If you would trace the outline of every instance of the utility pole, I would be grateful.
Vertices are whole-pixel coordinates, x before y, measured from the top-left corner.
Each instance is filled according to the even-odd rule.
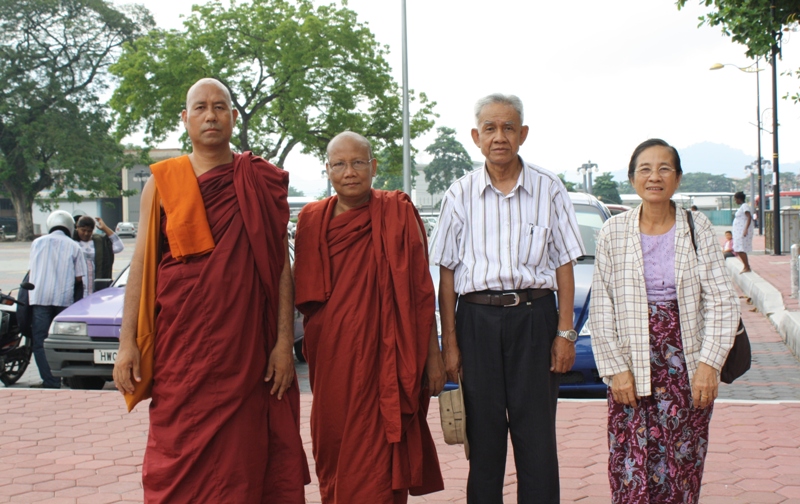
[[[778,146],[778,106],[777,73],[778,34],[773,30],[773,43],[771,56],[772,76],[773,139],[773,158],[772,162],[774,183],[773,187],[774,205],[773,225],[774,247],[774,255],[782,255],[781,244],[780,199],[779,147]],[[775,14],[776,6],[774,0],[770,4],[771,19],[774,24],[776,18]]]

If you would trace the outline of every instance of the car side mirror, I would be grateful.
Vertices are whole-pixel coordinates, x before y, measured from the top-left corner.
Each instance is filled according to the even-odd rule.
[[[95,279],[94,282],[94,292],[104,289],[108,287],[113,283],[113,279],[107,278],[102,278],[100,279]]]

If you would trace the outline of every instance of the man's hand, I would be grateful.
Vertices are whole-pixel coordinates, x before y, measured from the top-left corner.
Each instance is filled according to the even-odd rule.
[[[700,362],[698,366],[693,378],[692,387],[692,397],[695,408],[705,408],[712,404],[718,394],[718,384],[716,370],[707,364]]]
[[[436,396],[443,390],[446,380],[445,366],[441,354],[437,347],[436,351],[430,351],[427,358],[423,383],[429,390],[431,395]]]
[[[462,364],[461,359],[461,354],[457,344],[443,344],[443,350],[442,352],[447,380],[448,380],[454,383],[458,383],[460,375],[463,376]]]
[[[575,348],[575,343],[571,342],[564,338],[556,336],[551,348],[551,366],[550,371],[556,373],[565,373],[571,369],[574,363],[576,355]]]
[[[273,386],[269,394],[274,395],[277,391],[277,400],[282,399],[284,393],[292,384],[294,376],[294,359],[292,353],[292,348],[290,345],[287,350],[277,344],[270,354],[267,371],[264,381],[267,382],[273,381]]]
[[[133,394],[134,390],[134,384],[131,378],[137,382],[142,382],[140,367],[141,355],[138,346],[134,345],[120,345],[119,349],[112,373],[116,388],[123,394]]]
[[[635,382],[632,372],[628,371],[624,371],[613,376],[611,383],[611,390],[613,398],[615,402],[634,407],[637,407],[637,402],[638,396],[636,395]]]

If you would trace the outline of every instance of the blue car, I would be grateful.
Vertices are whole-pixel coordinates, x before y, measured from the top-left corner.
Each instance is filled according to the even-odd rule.
[[[606,393],[606,386],[599,376],[595,362],[591,345],[591,334],[587,324],[597,235],[604,222],[611,217],[611,213],[605,205],[593,196],[583,193],[569,192],[574,207],[586,255],[579,258],[574,268],[575,289],[574,308],[574,326],[579,335],[576,345],[576,360],[571,370],[561,376],[560,390],[562,394],[575,392],[601,395]],[[437,292],[437,305],[436,309],[437,327],[441,339],[441,331],[438,302],[439,267],[431,264],[430,270]],[[458,385],[448,381],[444,390],[456,389]],[[436,230],[430,240],[431,247],[435,240]]]

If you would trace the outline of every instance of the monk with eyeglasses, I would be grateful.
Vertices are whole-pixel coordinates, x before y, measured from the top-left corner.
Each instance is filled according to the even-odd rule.
[[[435,320],[434,287],[429,273],[424,225],[409,197],[398,191],[390,192],[371,189],[378,166],[369,141],[359,134],[344,131],[328,144],[326,170],[337,195],[305,206],[298,217],[294,271],[296,286],[295,304],[305,317],[304,354],[307,360],[313,397],[311,416],[312,443],[322,503],[406,503],[409,495],[424,495],[444,488],[432,437],[426,419],[430,396],[440,393],[445,383],[444,364],[439,350]]]

